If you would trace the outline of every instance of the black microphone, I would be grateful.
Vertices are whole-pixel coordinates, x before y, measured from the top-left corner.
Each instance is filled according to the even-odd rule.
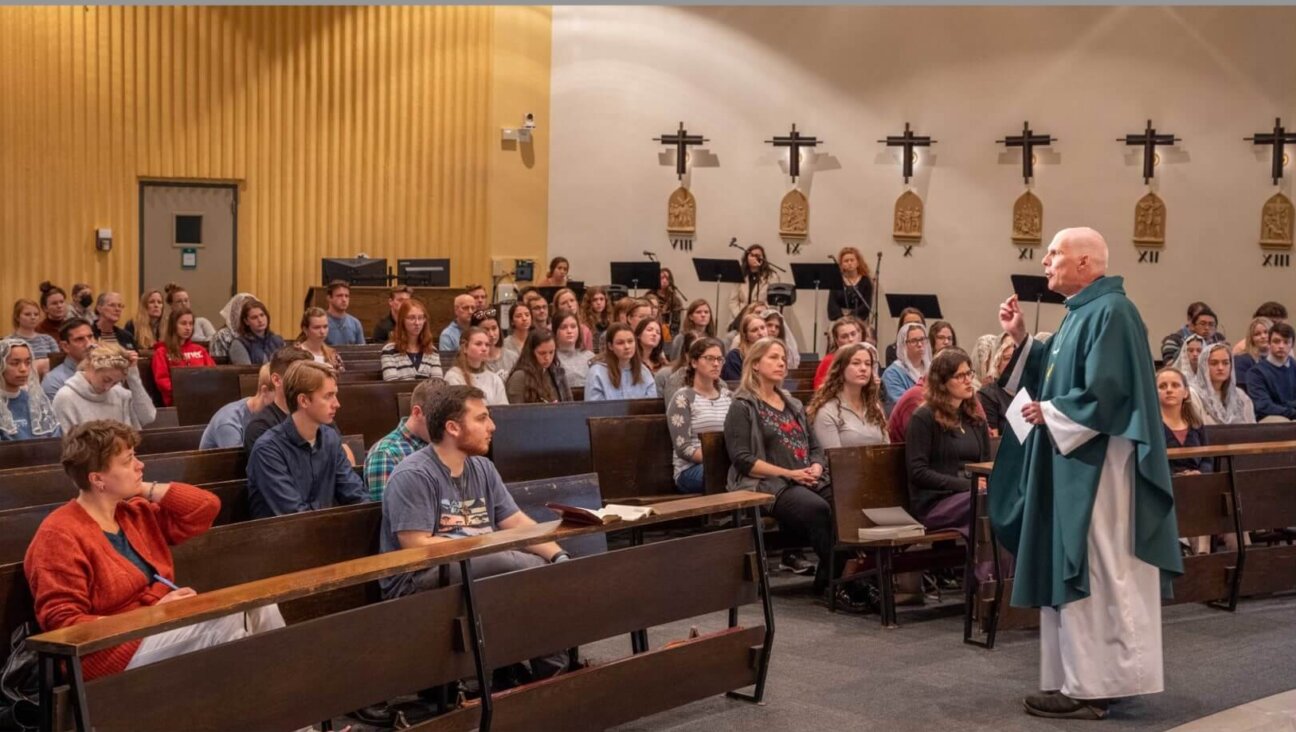
[[[645,250],[641,253],[648,257],[652,261],[656,261],[655,257],[658,255],[650,251]]]
[[[838,264],[838,262],[835,256],[831,254],[828,254],[827,257],[836,264]]]
[[[730,242],[728,246],[732,248],[736,248],[742,250],[746,249],[737,243],[738,240],[737,237],[733,237]]]

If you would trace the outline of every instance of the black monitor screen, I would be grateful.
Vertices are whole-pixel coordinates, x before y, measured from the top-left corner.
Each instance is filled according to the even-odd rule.
[[[387,259],[359,258],[326,258],[321,260],[322,268],[322,284],[327,285],[337,279],[352,285],[387,286]]]
[[[450,287],[450,261],[447,257],[442,259],[397,259],[397,274],[399,283],[412,286],[437,287]]]

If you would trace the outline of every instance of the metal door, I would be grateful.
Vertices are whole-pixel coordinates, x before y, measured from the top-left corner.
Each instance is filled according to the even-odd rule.
[[[237,188],[231,184],[210,184],[142,182],[140,192],[140,289],[163,289],[167,283],[177,282],[187,290],[195,313],[212,321],[216,327],[223,326],[218,311],[236,291],[237,255]]]

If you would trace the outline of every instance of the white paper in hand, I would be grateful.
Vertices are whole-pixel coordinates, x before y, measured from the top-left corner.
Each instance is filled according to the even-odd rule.
[[[1031,396],[1026,388],[1020,388],[1007,409],[1008,422],[1019,442],[1024,444],[1035,426],[1027,421],[1022,413],[1024,406],[1033,401]]]

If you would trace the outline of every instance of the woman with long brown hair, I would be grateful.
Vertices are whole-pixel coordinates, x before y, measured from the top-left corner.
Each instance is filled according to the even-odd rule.
[[[605,289],[597,286],[586,287],[580,308],[580,322],[590,330],[590,338],[581,345],[582,350],[593,351],[595,340],[600,339],[611,323],[611,304]]]
[[[446,385],[473,386],[485,393],[487,405],[501,405],[508,404],[509,400],[504,382],[500,375],[487,367],[491,343],[490,336],[484,329],[471,326],[461,333],[459,350],[454,365],[445,372]]]
[[[744,250],[740,263],[744,277],[743,281],[735,284],[728,301],[730,317],[737,319],[745,307],[753,303],[767,303],[769,283],[779,281],[779,277],[769,264],[764,247],[759,244],[752,244]]]
[[[639,351],[639,343],[632,328],[624,323],[614,323],[607,329],[603,351],[591,362],[587,377],[584,401],[594,401],[649,398],[658,396],[652,373],[642,362]]]
[[[151,364],[155,384],[165,406],[173,406],[172,369],[178,368],[214,366],[215,362],[204,347],[192,341],[195,316],[187,308],[177,307],[169,312],[161,340],[154,345]]]
[[[544,329],[533,329],[530,333],[516,364],[507,378],[506,389],[509,404],[572,402],[572,393],[562,366],[556,358],[557,349],[553,333]],[[571,313],[563,313],[557,317],[573,317]]]
[[[881,389],[876,368],[877,354],[872,345],[856,343],[840,349],[824,382],[815,392],[807,409],[817,439],[824,449],[888,443],[886,418],[881,404]]]
[[[906,430],[905,451],[908,473],[908,486],[911,508],[915,516],[929,530],[952,528],[967,537],[972,508],[968,480],[964,472],[964,464],[988,460],[990,456],[990,437],[986,421],[978,411],[973,381],[974,373],[970,357],[962,349],[952,347],[944,350],[933,359],[924,387],[924,402],[911,417]]]
[[[667,400],[667,426],[672,440],[674,479],[677,490],[686,493],[701,493],[705,489],[700,434],[706,432],[722,432],[732,400],[728,387],[719,377],[724,351],[722,343],[713,337],[702,337],[694,340],[682,357],[687,363],[682,372],[684,385]]]
[[[421,301],[408,299],[399,306],[395,326],[390,335],[391,340],[384,345],[380,353],[380,363],[384,381],[416,380],[443,376],[436,341],[429,325],[426,309]]]

